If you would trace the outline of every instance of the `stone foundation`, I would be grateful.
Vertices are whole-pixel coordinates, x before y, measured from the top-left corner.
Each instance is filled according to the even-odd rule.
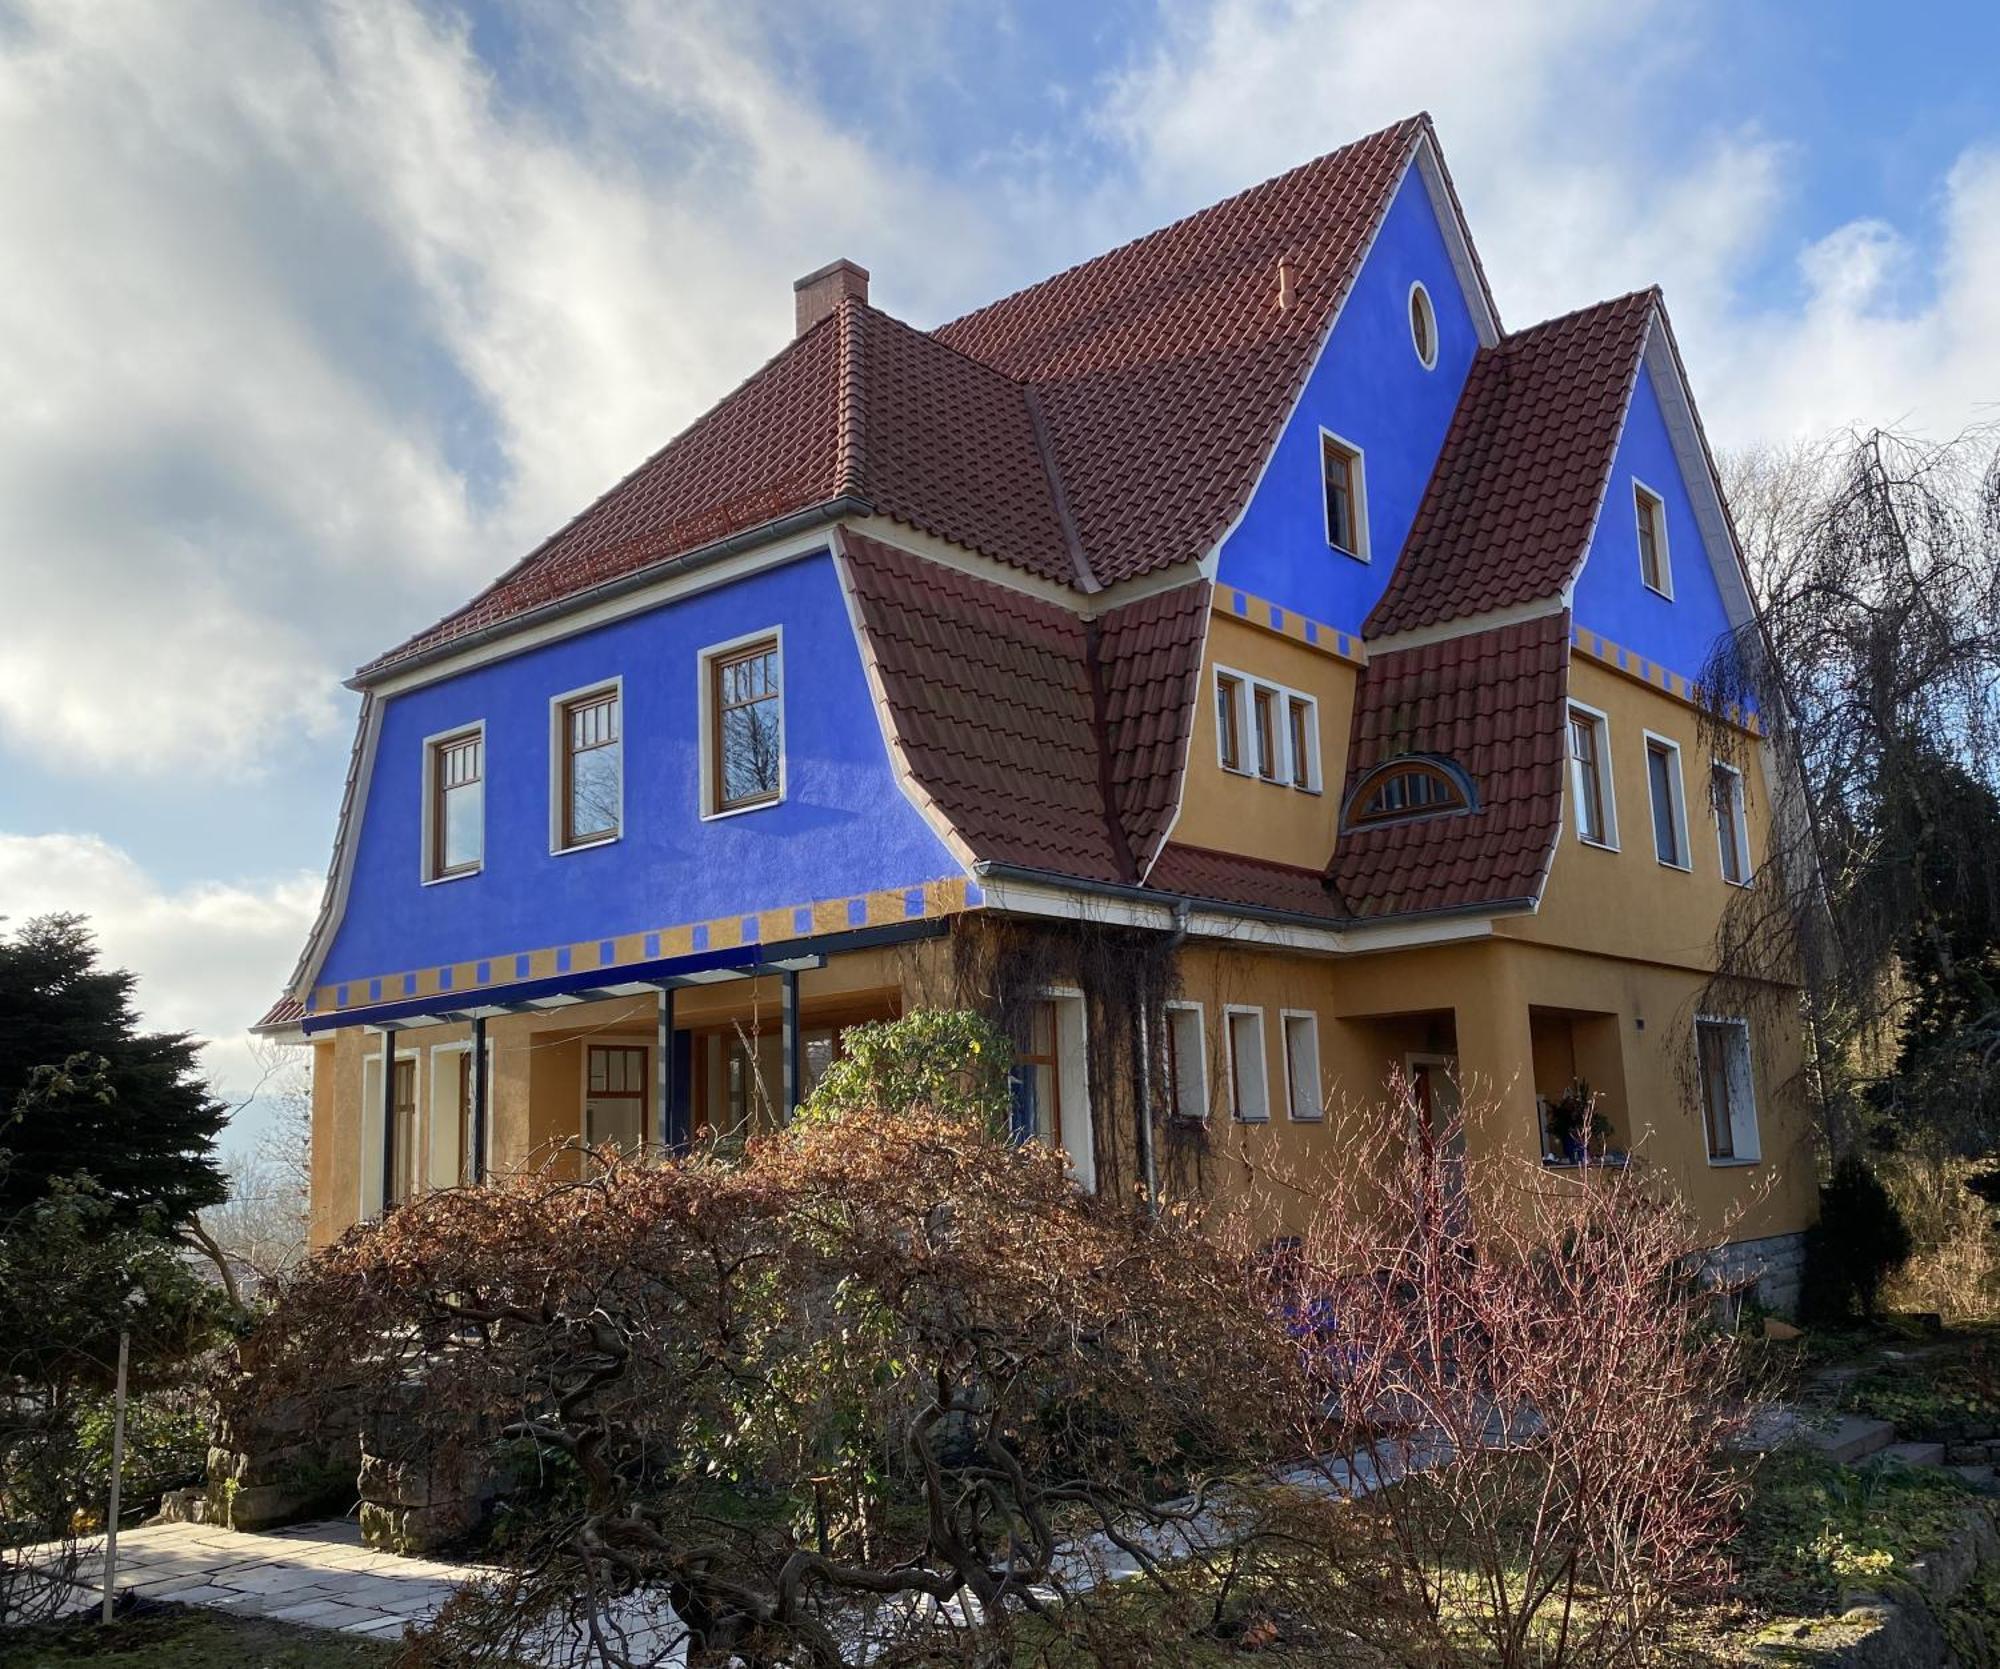
[[[1727,1243],[1710,1256],[1708,1274],[1720,1284],[1755,1283],[1747,1289],[1761,1305],[1783,1316],[1796,1316],[1799,1301],[1804,1257],[1804,1233],[1797,1232]]]
[[[318,1411],[300,1405],[261,1410],[253,1416],[225,1417],[218,1422],[217,1440],[208,1453],[205,1521],[236,1530],[256,1531],[326,1512],[344,1513],[353,1504],[358,1425],[355,1421],[329,1422]]]
[[[359,1486],[361,1501],[359,1521],[364,1542],[375,1549],[409,1555],[431,1552],[469,1533],[479,1522],[494,1493],[494,1481],[483,1468],[466,1460],[400,1460],[369,1453],[364,1437]]]

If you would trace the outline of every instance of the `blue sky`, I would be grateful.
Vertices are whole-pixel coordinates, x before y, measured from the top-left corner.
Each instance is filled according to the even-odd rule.
[[[926,326],[1422,107],[1432,112],[1507,322],[1517,326],[1624,289],[1661,281],[1713,436],[1724,447],[1776,442],[1859,421],[1948,433],[2000,409],[2000,8],[1827,6],[1410,0],[794,5],[300,3],[0,0],[0,222],[9,226],[0,339],[0,915],[71,906],[95,914],[110,953],[140,970],[149,1015],[211,1036],[214,1074],[233,1093],[253,1079],[239,1027],[283,982],[316,902],[349,744],[352,667],[463,599],[785,342],[792,277],[841,254],[871,267],[877,303]]]

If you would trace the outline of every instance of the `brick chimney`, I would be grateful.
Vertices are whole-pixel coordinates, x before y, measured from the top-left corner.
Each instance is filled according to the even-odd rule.
[[[802,336],[834,310],[842,299],[850,297],[865,303],[868,298],[869,272],[847,259],[839,259],[795,281],[796,336]]]

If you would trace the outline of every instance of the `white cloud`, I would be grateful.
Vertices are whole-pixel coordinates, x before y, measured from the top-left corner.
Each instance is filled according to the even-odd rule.
[[[288,975],[319,903],[320,881],[309,874],[258,884],[205,883],[178,890],[163,889],[131,855],[93,836],[64,834],[25,836],[0,834],[0,890],[11,930],[36,915],[61,911],[87,915],[107,965],[130,968],[140,976],[134,999],[148,1027],[190,1032],[205,1042],[203,1067],[224,1100],[237,1100],[255,1088],[260,1071],[252,1058],[247,1027],[266,1010]]]

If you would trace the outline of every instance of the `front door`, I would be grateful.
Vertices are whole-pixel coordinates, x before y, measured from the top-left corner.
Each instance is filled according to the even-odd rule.
[[[1410,1097],[1422,1130],[1438,1148],[1447,1202],[1455,1207],[1463,1196],[1465,1181],[1466,1135],[1460,1114],[1462,1107],[1456,1057],[1442,1055],[1411,1055],[1405,1061]]]
[[[614,1148],[628,1156],[636,1154],[644,1143],[649,1051],[643,1046],[588,1045],[583,1130],[585,1144],[593,1149]]]

